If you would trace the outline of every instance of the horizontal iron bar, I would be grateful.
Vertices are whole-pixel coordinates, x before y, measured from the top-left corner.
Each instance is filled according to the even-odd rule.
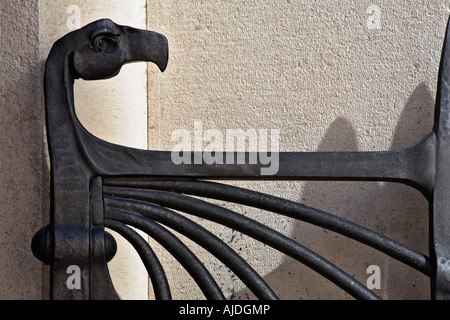
[[[436,137],[432,132],[426,139],[412,147],[394,151],[360,152],[273,152],[265,159],[265,163],[251,163],[249,159],[258,159],[259,153],[251,152],[220,152],[224,159],[230,159],[221,163],[197,161],[211,155],[204,152],[191,152],[191,161],[177,164],[173,159],[173,151],[154,151],[134,149],[124,149],[120,146],[105,143],[99,140],[92,139],[89,144],[84,144],[83,148],[87,159],[100,175],[105,176],[135,175],[169,177],[184,177],[251,180],[261,179],[266,180],[339,180],[390,181],[405,183],[418,189],[427,196],[432,192],[434,179]],[[261,171],[270,168],[268,174]]]

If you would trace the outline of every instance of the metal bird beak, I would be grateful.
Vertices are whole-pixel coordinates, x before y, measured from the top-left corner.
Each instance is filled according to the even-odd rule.
[[[165,36],[156,32],[138,29],[126,26],[121,27],[126,42],[124,47],[125,49],[125,62],[142,61],[154,62],[162,72],[165,70],[168,62],[168,42]]]

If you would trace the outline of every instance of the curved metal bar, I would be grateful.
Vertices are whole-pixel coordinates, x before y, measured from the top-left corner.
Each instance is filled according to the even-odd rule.
[[[449,190],[450,170],[449,164],[450,162],[450,90],[450,19],[448,19],[441,56],[438,78],[435,112],[435,118],[434,129],[436,133],[436,146],[435,177],[431,202],[431,213],[432,215],[430,219],[432,235],[432,249],[435,259],[435,273],[432,279],[432,294],[434,299],[450,299],[450,222],[449,218],[450,204]]]
[[[313,224],[341,234],[372,247],[410,266],[428,276],[433,272],[432,264],[429,257],[405,246],[396,241],[374,231],[342,218],[320,210],[306,206],[296,202],[255,191],[228,185],[213,182],[180,180],[182,181],[164,180],[155,180],[151,179],[141,180],[114,179],[106,178],[103,185],[130,187],[136,188],[138,187],[171,191],[232,202],[273,212],[287,216]]]
[[[154,252],[143,238],[136,232],[122,223],[109,219],[105,219],[105,226],[117,232],[127,240],[134,247],[141,258],[146,268],[152,282],[156,300],[170,300],[172,299],[169,285],[163,268],[159,260]]]
[[[210,220],[234,229],[250,236],[257,240],[266,244],[288,255],[309,267],[331,281],[356,298],[361,299],[380,299],[378,296],[345,272],[314,252],[276,231],[271,229],[264,225],[230,210],[196,199],[164,191],[141,190],[140,196],[142,200],[151,202]],[[110,187],[104,189],[105,194],[113,195],[124,196],[113,192],[115,188]],[[121,190],[123,191],[133,193],[133,190]]]
[[[207,269],[195,255],[176,237],[166,229],[157,223],[134,213],[123,210],[110,208],[105,208],[105,218],[128,224],[145,232],[157,241],[173,255],[183,266],[194,279],[204,294],[207,299],[216,300],[224,300],[225,298],[219,287]]]
[[[211,253],[226,265],[251,290],[259,299],[272,300],[278,300],[277,296],[262,278],[247,262],[225,243],[206,229],[181,215],[169,209],[160,206],[145,202],[127,199],[105,197],[105,206],[128,211],[140,214],[148,218],[161,223],[186,236],[200,245]]]

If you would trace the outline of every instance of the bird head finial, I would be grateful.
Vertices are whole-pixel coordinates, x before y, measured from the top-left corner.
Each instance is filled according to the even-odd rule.
[[[72,55],[72,70],[74,77],[89,80],[94,80],[111,78],[117,74],[125,63],[135,61],[147,61],[155,63],[161,71],[164,71],[167,65],[168,57],[168,43],[166,37],[161,34],[155,32],[118,25],[108,19],[102,19],[91,23],[76,32],[80,32],[81,36],[78,40]]]

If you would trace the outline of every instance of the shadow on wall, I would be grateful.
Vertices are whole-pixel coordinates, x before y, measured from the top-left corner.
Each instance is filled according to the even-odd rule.
[[[305,182],[299,200],[303,204],[329,212],[372,229],[414,249],[428,255],[428,201],[416,190],[403,184],[375,182],[322,182],[311,181]],[[365,285],[370,274],[366,270],[371,265],[380,266],[380,289],[372,290],[383,299],[430,299],[429,290],[430,286],[428,277],[376,250],[328,230],[310,225],[300,221],[293,221],[292,225],[291,238],[321,255]],[[279,267],[265,276],[267,282],[281,299],[354,299],[349,295],[335,285],[307,267],[286,256]],[[431,131],[433,118],[434,99],[425,83],[418,85],[407,101],[397,126],[390,149],[397,149],[415,145],[423,137]],[[329,128],[317,151],[358,151],[357,135],[351,123],[343,118],[337,118]],[[255,298],[248,289],[242,289],[232,299],[250,299]]]

